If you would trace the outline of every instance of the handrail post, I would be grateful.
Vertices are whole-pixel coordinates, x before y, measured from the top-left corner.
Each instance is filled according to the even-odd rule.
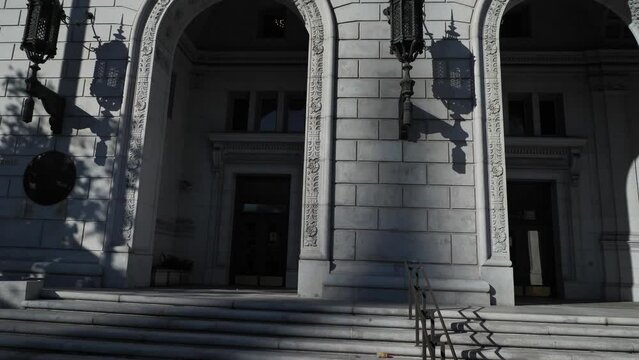
[[[405,268],[405,276],[407,280],[408,294],[408,298],[409,320],[412,319],[413,311],[413,305],[414,289],[412,281],[412,267],[409,266],[407,261],[404,262]]]
[[[433,360],[435,359],[435,355],[437,342],[435,326],[435,320],[433,311],[429,311],[429,324],[431,335],[431,353],[431,357]]]
[[[430,341],[429,334],[428,336],[427,329],[425,322],[423,325],[422,323],[422,336],[425,342],[427,338],[429,342]],[[422,346],[422,359],[424,360],[428,360],[427,357],[427,352],[426,350],[427,348],[424,343]]]
[[[420,338],[419,329],[421,317],[418,306],[420,301],[419,297],[414,297],[415,303],[415,326],[416,345],[417,347],[420,343]],[[421,339],[424,340],[426,339]]]
[[[422,354],[422,360],[436,360],[436,358],[445,359],[447,351],[446,344],[450,348],[453,360],[458,360],[456,353],[440,308],[428,277],[422,265],[417,264],[409,265],[408,261],[404,261],[405,273],[407,279],[409,303],[409,319],[412,319],[414,307],[415,346],[420,346],[420,337],[421,335]],[[438,317],[444,333],[446,345],[437,337],[435,326],[435,316]],[[434,304],[434,310],[427,310],[428,295]],[[423,287],[420,281],[420,277],[423,277]],[[439,352],[439,356],[437,354],[437,347],[440,347]]]
[[[433,319],[433,332],[434,330],[434,314],[436,313],[438,317],[446,338],[446,342],[447,342],[449,346],[454,360],[458,360],[447,328],[442,316],[440,308],[429,280],[424,270],[420,267],[418,272],[421,272],[423,277],[426,284],[426,288],[431,296],[435,310],[432,317]]]

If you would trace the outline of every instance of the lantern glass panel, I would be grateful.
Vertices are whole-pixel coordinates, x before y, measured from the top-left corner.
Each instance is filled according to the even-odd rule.
[[[21,47],[24,50],[31,61],[37,63],[42,63],[56,55],[57,41],[59,30],[60,22],[64,13],[59,0],[29,0],[28,7],[27,23],[25,26],[25,30]]]
[[[413,33],[414,23],[414,19],[413,15],[414,11],[414,5],[413,1],[403,1],[402,18],[402,31],[403,41],[410,41],[414,38]]]
[[[402,42],[402,20],[401,13],[402,15],[401,6],[401,0],[395,0],[391,6],[391,13],[392,35],[392,43]]]

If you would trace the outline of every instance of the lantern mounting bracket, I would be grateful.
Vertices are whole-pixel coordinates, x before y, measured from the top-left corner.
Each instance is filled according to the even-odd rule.
[[[424,21],[423,10],[424,0],[389,0],[389,5],[383,12],[388,18],[391,30],[390,53],[395,55],[402,65],[402,69],[401,92],[399,98],[398,110],[399,116],[399,138],[403,140],[408,140],[413,116],[413,104],[410,100],[414,94],[414,89],[415,81],[411,79],[410,71],[412,67],[411,63],[423,52],[425,48],[423,23]]]
[[[71,17],[65,15],[61,20],[67,27],[72,25],[79,26],[86,23],[88,21],[92,24],[94,24],[95,15],[91,12],[87,11],[85,15],[85,18],[79,21],[75,22],[71,22]]]
[[[95,16],[92,12],[87,11],[84,19],[75,22],[71,22],[71,17],[64,15],[61,20],[63,24],[65,24],[68,29],[71,26],[79,26],[84,25],[88,22],[93,32],[93,37],[98,43],[99,48],[102,44],[101,37],[97,33],[95,26]],[[96,48],[91,45],[87,46],[83,44],[82,45],[85,49],[91,52],[96,52]]]
[[[23,122],[31,122],[33,113],[34,103],[33,97],[40,99],[46,112],[50,115],[49,123],[53,134],[59,135],[62,130],[66,100],[65,98],[59,95],[42,84],[37,78],[37,71],[41,68],[36,64],[31,64],[31,74],[26,80],[26,91],[29,96],[25,102],[23,112]]]

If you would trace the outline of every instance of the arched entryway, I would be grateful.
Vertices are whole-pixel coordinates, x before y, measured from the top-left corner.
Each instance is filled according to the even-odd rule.
[[[116,286],[149,286],[154,250],[158,205],[162,195],[162,169],[165,156],[167,134],[173,95],[171,84],[173,70],[179,60],[177,49],[187,27],[201,14],[223,4],[218,0],[187,2],[161,0],[148,2],[137,23],[138,45],[132,51],[140,56],[133,59],[137,71],[131,75],[127,97],[129,113],[127,126],[122,131],[122,148],[116,176],[119,181],[116,187],[119,201],[111,208],[115,215],[109,236],[109,245],[112,255],[107,266],[107,283]],[[330,245],[330,211],[329,206],[331,170],[333,102],[334,40],[334,22],[328,1],[273,1],[274,6],[302,18],[308,34],[308,66],[305,86],[306,101],[304,106],[306,131],[299,145],[301,154],[299,174],[299,184],[299,215],[298,238],[290,241],[298,241],[300,268],[329,268],[326,262]],[[312,294],[316,290],[313,282],[300,287],[300,292]],[[233,40],[233,28],[221,34],[211,34],[211,38],[218,36]],[[176,184],[178,188],[189,188],[187,180]],[[275,99],[275,107],[282,106],[287,101]],[[201,134],[208,143],[212,142],[210,134]],[[276,21],[279,14],[265,14]],[[242,94],[232,94],[241,102]],[[255,103],[257,96],[250,97],[249,102]],[[208,30],[200,24],[199,32]]]
[[[481,272],[495,289],[497,303],[511,304],[517,291],[525,295],[526,285],[517,287],[517,264],[513,273],[513,262],[518,261],[513,246],[513,234],[525,223],[532,224],[535,220],[556,227],[543,230],[554,234],[557,243],[547,249],[546,254],[554,253],[549,260],[555,280],[552,288],[542,289],[563,298],[618,299],[636,299],[632,265],[639,260],[632,257],[637,229],[632,218],[639,200],[631,185],[636,176],[637,151],[628,139],[634,131],[636,112],[615,115],[611,95],[617,96],[617,101],[626,102],[620,91],[610,80],[621,72],[609,63],[622,61],[617,54],[606,60],[606,30],[621,37],[628,26],[636,36],[639,22],[637,2],[631,1],[602,1],[590,4],[579,2],[560,4],[543,0],[517,1],[485,1],[474,21],[481,57],[477,65],[480,98],[483,106],[478,109],[478,117],[484,120],[475,129],[483,138],[483,171],[485,175],[486,261]],[[593,128],[599,123],[608,124],[602,120],[578,125],[559,119],[566,114],[574,119],[575,102],[563,104],[567,96],[573,98],[582,90],[588,90],[581,110],[593,117],[618,117],[627,129],[616,133]],[[591,36],[579,43],[597,49],[575,48],[576,43],[562,44],[560,40],[567,35],[560,26],[568,26],[578,18],[598,37]],[[591,177],[582,175],[594,171],[593,177],[600,177],[593,168],[602,175],[611,170],[620,174],[621,182],[594,186]],[[570,81],[559,80],[571,69],[580,73],[576,77],[583,77],[583,89],[564,89]],[[544,210],[521,207],[521,200],[548,197]],[[523,117],[530,112],[530,123],[520,129],[509,121],[518,108]],[[615,161],[608,169],[599,153],[603,144],[612,142],[615,151],[607,151],[608,162]],[[589,217],[581,213],[585,207],[579,201],[593,202],[598,210]],[[587,223],[602,223],[589,230],[571,223],[571,218]],[[562,11],[566,13],[556,27],[548,14]],[[541,112],[556,114],[554,125],[542,119]],[[500,38],[500,30],[510,32],[521,40]],[[530,262],[539,256],[525,252],[521,257]],[[629,86],[629,94],[636,90],[632,81],[624,80]],[[552,77],[548,68],[564,68]],[[554,84],[544,87],[543,76],[551,79]],[[528,193],[523,198],[509,192],[515,190]],[[541,41],[530,33],[532,28],[537,34],[544,33]],[[573,37],[586,36],[583,30],[577,34],[572,26]],[[597,105],[609,110],[597,115]],[[619,157],[628,157],[628,162],[618,162]],[[631,70],[623,73],[622,77],[635,73]],[[591,15],[597,21],[583,20]],[[636,50],[635,38],[629,41]],[[621,67],[637,62],[632,59]],[[536,282],[542,281],[535,270]],[[599,48],[599,36],[605,43]],[[519,214],[510,213],[509,206]],[[536,216],[540,210],[545,217]],[[530,272],[523,277],[533,278]],[[531,89],[523,91],[527,83]],[[531,190],[539,195],[530,196]],[[605,208],[613,209],[614,215]]]

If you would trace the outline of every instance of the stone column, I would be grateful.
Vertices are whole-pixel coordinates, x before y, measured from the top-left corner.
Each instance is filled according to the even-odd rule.
[[[633,255],[639,236],[636,231],[639,214],[639,196],[637,188],[637,179],[635,154],[631,150],[630,140],[632,136],[627,117],[625,79],[617,75],[599,74],[590,78],[595,129],[595,138],[601,199],[602,234],[600,239],[602,247],[605,275],[605,296],[607,300],[632,300],[636,281],[639,276],[639,271],[634,275],[633,263],[639,263],[639,254]]]

